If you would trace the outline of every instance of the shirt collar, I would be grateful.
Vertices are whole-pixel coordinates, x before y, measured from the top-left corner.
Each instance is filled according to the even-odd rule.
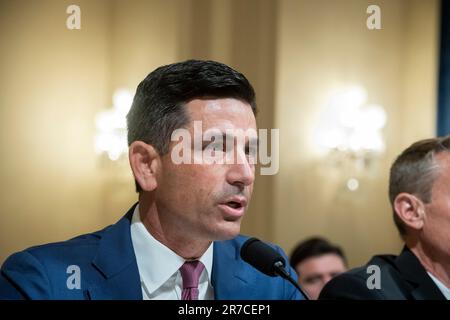
[[[428,274],[439,289],[448,301],[449,299],[450,301],[450,289],[446,287],[447,286],[443,283],[437,278],[434,275],[427,271]]]
[[[185,259],[180,256],[154,238],[146,228],[141,220],[139,212],[139,203],[135,209],[133,214],[131,226],[131,236],[140,276],[141,280],[145,285],[150,294],[154,292],[172,277],[184,263]],[[204,264],[207,274],[209,283],[211,283],[211,279],[213,259],[213,243],[209,247],[199,260]]]

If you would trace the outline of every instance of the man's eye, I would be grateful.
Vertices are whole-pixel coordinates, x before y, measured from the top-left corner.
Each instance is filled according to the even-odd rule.
[[[203,145],[203,150],[207,149],[217,151],[225,151],[226,149],[224,144],[220,143],[211,143]]]
[[[250,147],[246,147],[245,149],[245,153],[248,155],[252,156],[256,156],[257,152],[257,149],[255,148]]]
[[[314,278],[309,278],[305,279],[305,283],[307,284],[314,285],[312,284],[317,284],[319,282],[320,278],[318,277],[312,277]]]

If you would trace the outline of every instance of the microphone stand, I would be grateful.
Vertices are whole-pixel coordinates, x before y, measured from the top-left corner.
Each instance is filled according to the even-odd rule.
[[[308,296],[301,288],[298,284],[290,275],[286,270],[284,267],[284,264],[280,261],[278,261],[274,263],[275,271],[278,275],[287,280],[296,287],[305,298],[305,300],[310,300],[310,298]]]

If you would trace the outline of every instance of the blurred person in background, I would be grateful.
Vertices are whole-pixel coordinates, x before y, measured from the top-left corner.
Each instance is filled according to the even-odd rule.
[[[332,244],[325,239],[319,237],[315,237],[306,240],[298,244],[292,252],[290,259],[290,263],[292,267],[298,274],[298,282],[312,300],[316,300],[325,284],[336,276],[347,270],[347,263],[346,258],[341,248]]]
[[[391,167],[389,185],[389,197],[393,212],[393,218],[404,244],[403,249],[399,256],[391,255],[378,255],[372,258],[365,266],[351,270],[331,280],[322,291],[319,299],[326,299],[427,300],[435,300],[450,299],[450,136],[417,141],[399,155]]]

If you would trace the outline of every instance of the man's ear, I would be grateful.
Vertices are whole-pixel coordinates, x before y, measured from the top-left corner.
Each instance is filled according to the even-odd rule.
[[[407,226],[415,230],[418,230],[422,229],[424,223],[425,209],[424,203],[420,199],[413,195],[408,193],[401,193],[396,196],[394,203],[394,208],[397,215],[403,222]]]
[[[158,152],[153,146],[141,141],[135,141],[130,144],[129,149],[129,160],[132,171],[135,178],[138,183],[143,191],[152,191],[156,189],[157,183],[156,174],[160,165],[160,157]]]

